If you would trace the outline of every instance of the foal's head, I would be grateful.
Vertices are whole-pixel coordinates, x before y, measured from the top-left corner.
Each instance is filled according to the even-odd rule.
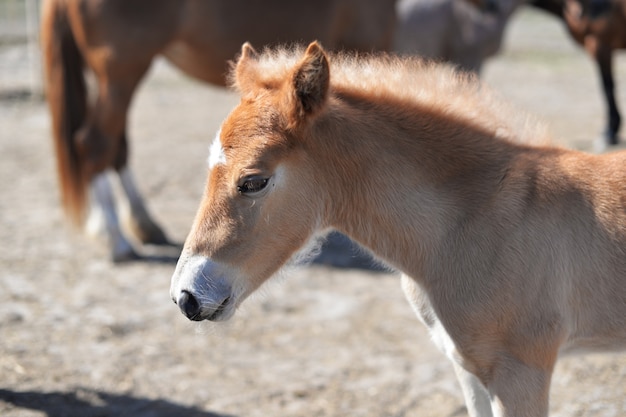
[[[321,215],[324,209],[324,199],[315,185],[314,172],[316,167],[303,150],[313,120],[324,110],[329,88],[329,66],[326,54],[317,43],[312,43],[298,61],[274,62],[263,60],[247,43],[243,46],[241,55],[233,70],[233,83],[242,96],[241,101],[224,122],[211,148],[208,179],[205,193],[172,280],[171,295],[185,315],[194,320],[226,320],[232,315],[238,305],[304,246],[319,229],[324,227]],[[272,71],[266,71],[268,65],[272,65]]]

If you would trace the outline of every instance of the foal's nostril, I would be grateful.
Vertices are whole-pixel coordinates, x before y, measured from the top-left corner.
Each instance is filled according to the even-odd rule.
[[[191,320],[200,320],[200,306],[198,302],[194,296],[190,292],[183,290],[180,295],[177,303],[181,311]]]

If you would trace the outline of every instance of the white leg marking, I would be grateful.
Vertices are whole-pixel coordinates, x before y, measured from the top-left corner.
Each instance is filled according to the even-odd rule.
[[[152,219],[144,200],[135,184],[134,178],[129,167],[125,167],[118,172],[120,183],[124,194],[126,198],[120,200],[124,203],[118,206],[118,210],[124,220],[124,225],[129,233],[133,234],[140,240],[144,242],[157,243],[167,243],[167,238],[161,228]]]
[[[95,239],[105,237],[106,232],[104,214],[102,208],[95,198],[95,194],[92,189],[89,210],[89,212],[85,226],[85,230],[87,235]]]
[[[143,199],[137,188],[130,168],[126,167],[119,171],[120,182],[127,201],[120,208],[129,225],[136,224],[138,228],[142,225],[152,225],[154,223],[149,215]]]
[[[133,252],[132,247],[123,234],[121,230],[118,217],[116,211],[115,202],[110,182],[108,177],[109,170],[99,174],[92,180],[91,187],[92,188],[95,202],[99,205],[100,209],[104,216],[106,230],[112,247],[113,255],[114,259],[121,257]]]
[[[119,177],[124,191],[132,208],[136,207],[141,209],[145,212],[145,207],[142,196],[140,194],[135,184],[133,176],[129,168],[125,166],[119,173]]]
[[[452,361],[457,378],[461,385],[467,408],[470,417],[491,417],[493,416],[490,397],[486,389],[481,383],[476,376],[470,373],[455,361]]]

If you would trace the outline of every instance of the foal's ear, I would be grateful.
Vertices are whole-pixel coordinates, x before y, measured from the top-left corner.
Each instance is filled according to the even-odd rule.
[[[258,61],[259,55],[249,42],[245,42],[242,46],[239,57],[234,65],[234,71],[231,72],[231,83],[241,91],[245,91],[250,84],[250,75],[247,71],[252,61]]]
[[[296,102],[296,117],[302,119],[313,114],[322,108],[328,95],[330,75],[328,60],[325,52],[319,43],[313,42],[308,47],[303,58],[296,67],[292,80]]]
[[[258,54],[256,51],[249,42],[245,42],[242,46],[240,58],[239,61],[250,59],[258,59]]]

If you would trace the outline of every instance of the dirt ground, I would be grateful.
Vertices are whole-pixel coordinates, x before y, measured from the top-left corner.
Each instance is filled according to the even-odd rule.
[[[169,284],[175,257],[113,266],[102,241],[91,240],[67,226],[59,206],[49,130],[49,117],[44,103],[25,99],[25,46],[14,44],[0,48],[0,307],[0,417],[66,416],[71,417],[122,416],[152,417],[285,416],[415,416],[454,417],[467,415],[451,365],[435,348],[403,298],[397,274],[313,266],[289,272],[247,302],[229,324],[218,326],[188,322],[169,299]],[[208,146],[221,120],[237,100],[232,93],[193,82],[159,61],[137,96],[131,116],[132,163],[153,212],[174,240],[184,240],[202,191]],[[518,13],[510,27],[502,55],[488,63],[483,78],[521,107],[544,117],[557,138],[574,147],[587,150],[604,127],[604,110],[594,66],[583,52],[573,45],[558,22],[536,12]],[[552,385],[551,416],[617,417],[626,415],[626,353],[565,357],[558,363]],[[626,110],[626,57],[622,53],[615,65],[621,106]]]

